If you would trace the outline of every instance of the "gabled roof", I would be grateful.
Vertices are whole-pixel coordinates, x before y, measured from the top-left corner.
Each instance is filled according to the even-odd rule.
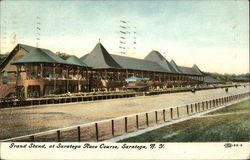
[[[196,70],[196,69],[188,67],[180,66],[178,66],[179,68],[182,72],[182,73],[196,75],[204,75]]]
[[[87,57],[89,54],[90,53],[86,54],[79,59],[82,61],[84,61]]]
[[[204,78],[204,82],[207,83],[223,83],[223,81],[220,81],[211,77],[205,76]]]
[[[99,42],[91,52],[83,61],[85,63],[89,66],[99,69],[104,68],[118,68],[118,69],[122,68],[111,56],[103,46],[100,42]]]
[[[85,63],[81,61],[78,57],[74,56],[70,56],[66,61],[69,63],[80,66],[87,67],[88,67]]]
[[[39,48],[35,48],[23,56],[23,57],[16,61],[11,64],[29,63],[54,63],[71,64],[69,63],[58,56],[54,54],[54,53],[49,50],[47,50]]]
[[[173,68],[175,71],[175,72],[179,73],[183,73],[182,72],[175,62],[172,60],[171,59],[170,63]]]
[[[192,68],[194,69],[201,74],[203,74],[203,73],[195,63]]]
[[[4,60],[0,65],[0,70],[1,72],[4,68],[11,60],[17,53],[19,49],[19,48],[23,48],[24,49],[22,46],[22,44],[17,44],[14,48],[10,53]],[[27,52],[29,51],[25,49]]]
[[[144,59],[149,61],[153,61],[157,63],[163,68],[167,71],[165,72],[176,72],[175,70],[167,60],[157,51],[154,50],[150,52]]]
[[[148,71],[161,72],[165,72],[167,71],[158,64],[158,63],[151,61],[140,59],[128,57],[116,55],[111,55],[116,62],[118,62],[119,65],[123,67],[121,68],[128,69],[139,70]]]

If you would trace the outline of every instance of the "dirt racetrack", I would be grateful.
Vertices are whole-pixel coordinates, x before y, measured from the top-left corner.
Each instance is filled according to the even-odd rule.
[[[22,108],[2,109],[0,111],[0,139],[4,139],[19,136],[60,128],[96,121],[111,118],[137,113],[149,111],[157,109],[167,108],[175,106],[180,106],[186,104],[219,97],[227,96],[248,91],[249,91],[249,86],[245,87],[241,87],[235,88],[230,88],[228,93],[225,92],[225,89],[218,89],[206,90],[198,91],[194,94],[190,92],[177,93],[157,95],[155,96],[142,96],[133,98],[104,100],[91,102],[87,102],[71,104],[50,105],[44,106],[39,106]]]

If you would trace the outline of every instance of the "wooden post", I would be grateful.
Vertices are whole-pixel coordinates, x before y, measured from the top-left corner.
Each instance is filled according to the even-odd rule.
[[[34,136],[32,136],[34,135],[30,136],[30,142],[34,142]]]
[[[66,88],[68,94],[69,91],[69,67],[67,65],[67,77],[66,81],[67,85]]]
[[[136,123],[137,131],[139,128],[139,118],[137,114],[136,116]]]
[[[40,78],[43,79],[43,65],[44,64],[40,63]]]
[[[78,142],[81,142],[81,137],[80,126],[77,126],[77,130]]]
[[[53,65],[53,75],[54,83],[54,87],[53,87],[55,91],[56,87],[56,82],[55,71],[56,67],[54,63]]]
[[[171,118],[172,120],[173,118],[173,108],[170,108]]]
[[[163,109],[163,119],[165,123],[166,120],[165,109]]]
[[[111,120],[112,131],[112,135],[114,138],[114,120]]]
[[[179,107],[177,107],[177,117],[179,118],[180,117],[179,114]]]
[[[193,104],[191,104],[191,113],[193,113]]]
[[[99,135],[98,128],[98,123],[95,123],[96,136],[96,140],[98,143],[99,139]]]
[[[189,107],[190,106],[186,105],[187,115],[189,115]]]
[[[125,117],[125,131],[127,134],[128,130],[127,121],[127,117]]]
[[[155,119],[157,125],[158,123],[158,118],[157,111],[155,111]]]
[[[61,141],[60,136],[60,130],[57,130],[57,139],[59,143]]]
[[[149,126],[149,124],[148,113],[146,113],[146,122],[148,128]]]

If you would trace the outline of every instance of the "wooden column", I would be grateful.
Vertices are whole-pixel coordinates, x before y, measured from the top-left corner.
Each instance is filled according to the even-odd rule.
[[[43,64],[41,62],[40,67],[40,78],[43,79]]]
[[[56,81],[55,72],[56,66],[57,65],[53,64],[53,71],[54,85],[54,91],[56,88]]]
[[[77,67],[77,70],[78,82],[77,92],[81,91],[80,90],[80,67]]]
[[[119,76],[120,72],[118,70],[117,72],[117,79],[119,82],[120,78],[120,74]]]
[[[28,93],[28,85],[24,85],[24,97],[27,98],[28,96],[27,91]]]
[[[89,81],[88,68],[86,66],[86,76],[85,74],[87,83],[87,89],[86,87],[88,93],[89,91],[89,84],[90,86]]]
[[[20,71],[20,69],[21,71],[20,66],[16,66],[16,85],[15,92],[16,96],[18,96],[20,95],[17,95],[18,91],[18,83]]]
[[[69,91],[69,66],[67,66],[67,80],[66,78],[67,86],[66,84],[67,94]]]

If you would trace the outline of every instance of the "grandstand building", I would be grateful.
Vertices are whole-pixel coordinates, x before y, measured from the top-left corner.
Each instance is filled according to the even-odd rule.
[[[111,54],[105,49],[103,45],[99,42],[90,53],[85,55],[79,59],[75,56],[72,56],[65,60],[61,58],[51,51],[47,49],[38,48],[22,44],[18,44],[10,53],[0,66],[0,97],[7,97],[12,94],[22,96],[26,98],[31,97],[41,97],[48,94],[55,94],[73,92],[85,92],[103,90],[123,90],[127,85],[126,79],[132,76],[147,80],[144,84],[150,88],[164,88],[190,85],[191,86],[202,84],[204,79],[204,73],[195,65],[192,67],[185,67],[177,65],[173,60],[169,62],[157,51],[152,51],[143,59],[134,58]]]

